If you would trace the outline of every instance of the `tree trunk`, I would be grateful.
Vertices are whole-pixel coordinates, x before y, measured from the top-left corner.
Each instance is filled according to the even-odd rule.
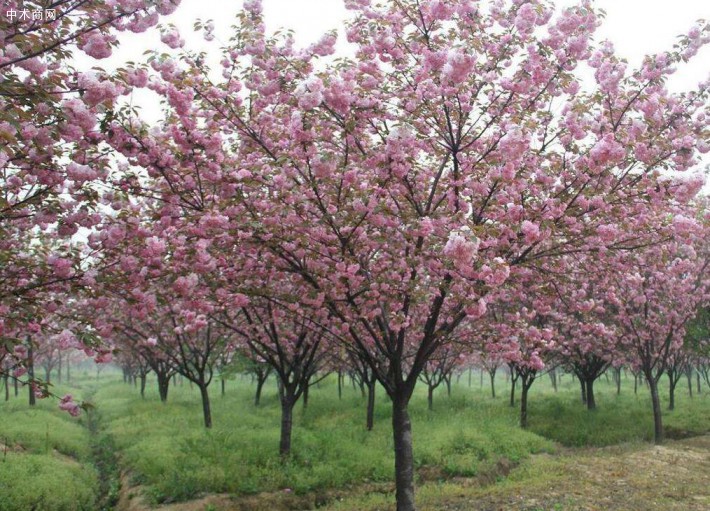
[[[634,374],[634,394],[637,395],[638,387],[638,375]]]
[[[221,388],[221,396],[224,396],[225,394],[225,379],[221,377],[220,376]]]
[[[556,368],[552,368],[548,373],[550,377],[554,392],[558,391]]]
[[[307,409],[308,405],[309,392],[310,384],[305,382],[302,395],[303,407],[304,410]]]
[[[393,406],[392,421],[395,452],[396,506],[396,511],[415,511],[414,474],[414,466],[411,423],[408,412],[408,397],[394,395],[392,400]]]
[[[366,423],[367,431],[373,430],[374,422],[375,394],[377,382],[374,380],[368,384],[368,395],[367,412]]]
[[[281,420],[281,427],[279,452],[282,457],[286,457],[290,454],[293,419],[293,408],[295,403],[293,397],[285,394],[281,396],[281,409],[282,413]]]
[[[211,409],[207,384],[201,381],[198,385],[200,391],[202,403],[203,413],[204,422],[205,428],[211,428],[212,424]]]
[[[668,372],[669,386],[669,403],[668,410],[674,410],[675,406],[674,399],[675,389],[677,382],[676,378],[674,378],[674,372]]]
[[[62,383],[62,374],[63,358],[61,353],[60,351],[58,357],[57,378],[57,383]]]
[[[10,394],[9,387],[9,376],[8,372],[5,372],[3,376],[5,389],[5,401],[9,401]]]
[[[158,381],[158,388],[161,402],[165,403],[167,400],[169,387],[170,379],[166,374],[156,373]]]
[[[647,377],[647,382],[649,386],[651,395],[654,421],[654,442],[660,445],[663,441],[663,430],[661,408],[656,379]]]
[[[621,368],[619,368],[617,374],[617,378],[616,385],[617,395],[620,395],[621,383],[622,373]]]
[[[689,397],[692,398],[693,396],[692,374],[692,369],[690,368],[686,370],[686,375],[688,386]]]
[[[260,401],[264,383],[265,383],[266,379],[259,376],[257,376],[257,385],[255,395],[254,404],[257,408],[260,404]]]
[[[700,372],[698,371],[696,371],[696,393],[699,394],[701,393],[701,381]]]
[[[526,379],[524,376],[521,383],[521,397],[520,404],[521,402],[520,413],[520,428],[526,429],[528,425],[528,410],[527,405],[528,391],[531,386],[526,383]]]
[[[588,410],[596,410],[596,405],[594,391],[594,379],[591,378],[586,380],[585,384],[586,392],[586,402]]]
[[[449,377],[444,377],[444,381],[446,385],[447,393],[447,397],[450,398],[451,396],[451,376],[447,376]]]
[[[495,371],[489,371],[490,380],[491,388],[491,394],[493,399],[497,398],[496,397],[495,386]]]
[[[147,374],[143,373],[140,376],[140,394],[143,399],[145,399],[146,376],[146,375]]]
[[[47,367],[45,369],[45,382],[47,383],[51,383],[51,368]]]
[[[337,379],[338,397],[340,401],[342,398],[342,380],[343,376],[341,371],[337,371]]]
[[[580,377],[579,379],[581,391],[581,395],[582,403],[586,404],[587,402],[587,393],[586,384],[585,380]]]
[[[510,408],[515,406],[515,389],[517,381],[517,378],[511,375],[511,387],[509,404]]]
[[[433,410],[433,394],[434,388],[430,383],[428,386],[427,403],[428,401],[428,410],[431,411]]]
[[[29,336],[28,338],[28,360],[27,358],[28,366],[28,375],[31,383],[34,379],[34,368],[33,347],[31,342],[29,342]],[[31,384],[28,386],[29,390],[29,406],[35,406],[36,402],[36,397],[34,391],[33,385]]]
[[[19,393],[18,385],[18,381],[15,377],[14,382],[14,396],[17,397]]]

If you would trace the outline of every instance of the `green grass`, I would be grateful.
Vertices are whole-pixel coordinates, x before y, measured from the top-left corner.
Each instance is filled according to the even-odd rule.
[[[393,458],[389,400],[378,388],[374,431],[366,432],[364,402],[359,393],[348,386],[339,401],[333,377],[311,390],[309,406],[305,411],[299,402],[295,411],[292,456],[285,462],[278,457],[280,411],[273,378],[267,382],[260,408],[253,407],[253,387],[247,378],[227,382],[227,396],[220,396],[218,384],[211,389],[214,429],[203,429],[198,389],[186,383],[171,386],[167,405],[159,402],[155,381],[149,381],[144,401],[135,387],[122,383],[120,373],[105,371],[98,380],[86,376],[75,383],[82,387],[73,393],[90,397],[96,406],[95,414],[101,422],[93,437],[80,421],[56,410],[56,402],[40,401],[35,410],[28,411],[25,396],[0,405],[0,442],[23,445],[28,451],[8,455],[13,470],[0,470],[0,502],[14,502],[10,510],[32,508],[26,501],[6,500],[7,481],[29,481],[15,486],[9,499],[29,498],[34,479],[47,496],[54,487],[61,497],[53,509],[68,509],[66,497],[82,487],[87,510],[94,500],[105,502],[107,489],[115,495],[116,485],[102,477],[101,492],[93,463],[116,474],[115,464],[130,471],[133,484],[140,484],[152,503],[187,500],[206,493],[228,493],[240,495],[289,490],[295,495],[325,491],[355,492],[365,488],[382,488],[383,494],[368,494],[361,503],[392,502]],[[518,428],[518,408],[508,406],[508,386],[501,374],[497,381],[498,399],[491,399],[487,378],[481,387],[477,375],[469,388],[465,374],[448,399],[443,389],[435,395],[434,412],[427,411],[425,387],[419,386],[410,407],[413,426],[415,461],[423,500],[433,502],[457,491],[451,477],[503,477],[495,472],[502,459],[509,467],[539,452],[554,452],[558,443],[568,446],[599,446],[647,440],[652,437],[651,409],[647,390],[642,385],[635,396],[632,380],[624,380],[620,397],[603,376],[595,386],[598,409],[589,413],[579,400],[579,385],[566,375],[555,393],[546,375],[533,385],[529,399],[529,431]],[[664,423],[670,432],[699,433],[710,430],[710,393],[688,398],[686,388],[678,386],[675,412],[664,411]],[[56,470],[56,463],[68,463],[53,450],[77,458],[69,470]],[[31,462],[46,467],[34,472],[27,467]]]
[[[37,404],[31,410],[27,403],[27,389],[23,389],[18,398],[12,396],[9,402],[0,402],[0,443],[6,447],[0,450],[0,508],[4,511],[24,511],[32,509],[47,511],[95,510],[98,484],[98,475],[91,462],[91,449],[87,430],[81,425],[79,420],[58,409],[56,399],[37,400]],[[55,391],[60,392],[67,391],[64,387]]]
[[[186,384],[172,387],[167,405],[160,404],[152,391],[145,401],[138,399],[134,389],[119,382],[103,385],[96,396],[97,404],[121,454],[122,462],[132,469],[136,483],[147,484],[154,501],[183,500],[205,492],[225,492],[242,494],[289,489],[298,494],[320,489],[341,488],[372,482],[390,482],[393,476],[392,443],[388,402],[382,395],[378,396],[374,430],[368,433],[364,427],[364,407],[358,391],[346,390],[342,401],[338,400],[333,384],[323,384],[320,389],[312,389],[308,410],[296,407],[292,457],[283,464],[278,455],[279,429],[279,410],[273,380],[266,390],[260,408],[252,405],[252,387],[245,381],[229,382],[227,396],[213,395],[214,428],[209,432],[202,427],[197,392]],[[553,449],[552,443],[532,433],[518,431],[514,412],[490,403],[473,400],[462,393],[451,399],[440,399],[434,412],[427,411],[424,396],[416,395],[412,408],[416,465],[440,467],[443,476],[472,476],[504,456],[516,461],[532,453]]]

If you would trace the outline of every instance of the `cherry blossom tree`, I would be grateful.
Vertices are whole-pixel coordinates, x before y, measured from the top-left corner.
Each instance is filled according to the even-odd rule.
[[[590,43],[600,18],[588,2],[556,13],[546,2],[520,1],[482,5],[469,1],[346,1],[354,16],[345,29],[356,57],[329,64],[336,37],[328,33],[316,44],[300,51],[288,35],[266,38],[259,0],[246,2],[233,38],[224,50],[221,79],[196,55],[184,51],[181,60],[155,53],[150,64],[156,74],[146,85],[167,100],[166,122],[150,129],[134,117],[111,120],[106,141],[138,168],[121,183],[131,194],[155,197],[163,203],[155,219],[157,231],[191,225],[218,267],[230,249],[258,275],[274,271],[292,276],[304,307],[327,311],[329,332],[360,354],[391,399],[398,510],[414,510],[414,462],[408,404],[421,372],[461,324],[481,318],[503,284],[513,292],[530,281],[525,273],[569,253],[644,247],[653,233],[626,229],[629,218],[646,218],[669,202],[693,196],[702,182],[664,178],[659,170],[683,171],[695,164],[697,151],[705,151],[707,87],[685,94],[670,94],[663,85],[676,63],[691,58],[708,38],[704,25],[692,30],[673,51],[648,57],[639,69],[629,71],[608,43]],[[542,366],[537,344],[549,342],[547,327],[534,324],[544,316],[531,308],[520,315],[527,327],[503,340],[525,356],[515,361],[525,372],[524,393]],[[582,89],[576,69],[582,61],[595,69],[595,83],[590,91]],[[209,228],[220,233],[214,242],[205,233]],[[166,45],[177,46],[175,37],[167,37]]]

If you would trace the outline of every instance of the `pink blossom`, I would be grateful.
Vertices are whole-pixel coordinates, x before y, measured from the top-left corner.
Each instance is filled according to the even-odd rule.
[[[113,53],[109,41],[109,37],[99,32],[93,31],[84,44],[79,46],[85,53],[93,58],[100,59],[108,58]]]
[[[539,226],[536,224],[527,220],[524,220],[521,225],[521,232],[524,237],[524,242],[527,244],[531,244],[540,239],[540,233]]]
[[[73,396],[71,394],[67,394],[61,398],[58,406],[61,410],[66,411],[71,415],[75,417],[79,415],[81,410],[78,404],[73,400]]]
[[[457,84],[465,81],[471,72],[475,64],[475,57],[466,54],[459,50],[452,50],[448,52],[447,60],[442,69],[442,75],[453,83]]]
[[[171,48],[174,49],[180,48],[184,46],[185,42],[181,37],[178,30],[174,28],[172,28],[161,35],[161,41]]]
[[[479,245],[479,239],[470,234],[471,239],[467,239],[460,231],[453,231],[450,235],[448,240],[444,248],[443,253],[453,260],[455,266],[459,269],[470,266],[478,251]]]

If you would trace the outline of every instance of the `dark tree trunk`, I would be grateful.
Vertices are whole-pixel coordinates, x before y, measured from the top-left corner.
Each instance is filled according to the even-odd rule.
[[[342,398],[342,380],[343,376],[341,371],[339,370],[337,373],[337,379],[338,397],[340,401]]]
[[[47,383],[51,383],[51,368],[47,367],[45,367],[45,382]]]
[[[674,401],[675,393],[675,388],[678,380],[674,376],[674,372],[669,370],[668,374],[669,384],[669,403],[668,410],[674,410],[675,406],[675,399]]]
[[[34,368],[33,347],[31,342],[28,342],[28,357],[27,361],[28,365],[28,374],[30,382],[34,381]],[[36,398],[33,386],[32,384],[28,385],[29,391],[29,406],[35,406],[36,402]]]
[[[254,405],[258,407],[260,405],[260,401],[263,388],[266,378],[257,377],[257,383],[254,402]]]
[[[449,375],[448,377],[444,377],[444,381],[446,385],[447,393],[447,397],[450,398],[451,396],[451,376]]]
[[[143,399],[145,399],[146,378],[146,374],[142,373],[140,376],[140,394]]]
[[[9,401],[10,394],[9,387],[9,376],[8,372],[5,372],[3,376],[5,391],[5,401]]]
[[[586,384],[585,380],[580,377],[579,378],[580,385],[581,391],[581,395],[582,403],[586,404],[587,402],[587,393]]]
[[[535,374],[522,374],[521,377],[521,396],[520,419],[520,424],[521,428],[526,429],[528,426],[528,392],[533,383],[535,379]]]
[[[367,409],[366,426],[368,431],[372,431],[374,424],[374,419],[375,397],[376,387],[377,383],[375,379],[372,382],[368,384],[368,398]]]
[[[428,386],[428,392],[427,396],[428,408],[431,412],[433,409],[433,396],[434,388],[431,383]]]
[[[584,386],[586,390],[586,402],[588,410],[596,410],[596,405],[594,391],[594,379],[589,377],[586,381]]]
[[[692,374],[692,368],[689,368],[685,371],[687,380],[688,386],[689,397],[692,398],[693,396]]]
[[[158,387],[160,399],[163,403],[167,402],[169,386],[170,382],[170,377],[163,373],[156,373],[158,381]]]
[[[634,394],[637,395],[638,387],[638,375],[634,374]]]
[[[202,403],[203,413],[204,422],[205,428],[211,428],[212,426],[211,408],[210,403],[208,389],[208,385],[201,381],[198,385],[200,391]]]
[[[700,394],[701,392],[701,381],[700,372],[698,371],[696,371],[696,390],[697,394]]]
[[[664,438],[663,429],[661,407],[658,391],[657,381],[653,378],[647,378],[647,382],[649,386],[651,395],[654,421],[654,442],[657,444],[661,444]]]
[[[511,374],[511,386],[510,395],[509,406],[514,408],[515,404],[515,390],[517,381],[517,377],[513,377]]]
[[[491,388],[491,395],[494,400],[496,398],[495,385],[495,381],[496,371],[495,369],[491,371],[489,371],[489,372]]]
[[[617,368],[616,379],[616,390],[617,395],[620,395],[621,383],[622,373],[621,368]]]
[[[285,394],[281,396],[281,409],[282,413],[281,420],[281,426],[279,452],[282,457],[286,457],[290,454],[293,419],[293,409],[295,402],[294,397]]]
[[[393,406],[392,421],[395,452],[395,470],[397,511],[415,511],[414,474],[414,464],[412,442],[412,432],[411,423],[408,412],[409,397],[395,395],[392,400]]]
[[[18,379],[14,379],[14,396],[17,397],[19,393]]]
[[[221,396],[224,396],[225,394],[225,379],[221,377],[220,376],[221,392]]]

